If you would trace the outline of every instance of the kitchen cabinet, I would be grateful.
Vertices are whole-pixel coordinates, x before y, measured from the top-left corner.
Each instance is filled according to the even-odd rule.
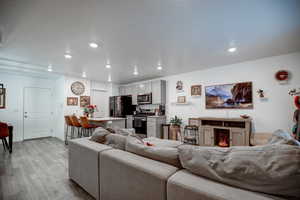
[[[131,115],[127,115],[126,118],[126,128],[133,128],[133,116]]]
[[[155,80],[157,81],[152,81],[152,104],[165,104],[166,102],[166,81],[162,80]]]
[[[132,99],[132,103],[133,105],[137,105],[137,97],[138,93],[137,89],[138,91],[138,87],[135,83],[134,85],[131,85],[131,91]]]
[[[132,103],[133,105],[137,105],[137,95],[152,93],[152,104],[165,104],[166,102],[166,81],[162,80],[156,80],[154,81],[150,81],[144,82],[137,84],[123,85],[119,87],[119,95],[131,95],[132,97]]]
[[[138,85],[138,95],[151,93],[152,91],[152,86],[151,82],[144,82],[139,84]]]
[[[164,116],[148,116],[147,119],[147,137],[153,137],[162,138],[162,125],[166,123],[166,117]]]

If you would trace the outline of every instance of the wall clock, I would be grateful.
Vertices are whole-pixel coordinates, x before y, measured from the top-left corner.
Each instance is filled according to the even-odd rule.
[[[85,92],[85,88],[84,84],[78,81],[77,81],[73,83],[72,82],[71,89],[72,93],[76,95],[81,95]]]

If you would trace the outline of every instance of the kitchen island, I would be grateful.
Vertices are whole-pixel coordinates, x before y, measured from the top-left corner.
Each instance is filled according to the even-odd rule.
[[[126,124],[126,118],[109,117],[97,117],[93,118],[88,118],[89,122],[92,124],[98,125],[107,128],[125,128]]]

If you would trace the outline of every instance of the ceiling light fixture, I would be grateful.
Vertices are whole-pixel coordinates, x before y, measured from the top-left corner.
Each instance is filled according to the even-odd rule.
[[[111,66],[108,62],[105,67],[108,69],[112,68],[111,67]]]
[[[108,77],[108,82],[111,82],[112,81],[111,76],[110,74]]]
[[[72,58],[71,54],[67,53],[63,56],[67,59],[71,59]]]
[[[137,66],[135,66],[134,69],[133,75],[137,76],[139,74],[138,71]]]
[[[84,71],[82,74],[83,79],[84,78],[86,78],[86,73]]]
[[[47,70],[50,72],[52,72],[53,71],[52,66],[53,65],[49,65]]]
[[[231,53],[235,52],[237,49],[236,47],[232,47],[227,50],[227,51]]]
[[[162,70],[162,67],[160,63],[159,63],[157,67],[157,70]]]
[[[98,48],[98,44],[93,42],[88,44],[90,45],[89,46],[92,48]]]

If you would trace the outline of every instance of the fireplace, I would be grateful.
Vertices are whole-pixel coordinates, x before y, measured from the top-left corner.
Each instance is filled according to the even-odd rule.
[[[215,145],[221,147],[229,147],[230,145],[230,130],[228,129],[221,129],[218,128],[214,129],[214,137]]]

